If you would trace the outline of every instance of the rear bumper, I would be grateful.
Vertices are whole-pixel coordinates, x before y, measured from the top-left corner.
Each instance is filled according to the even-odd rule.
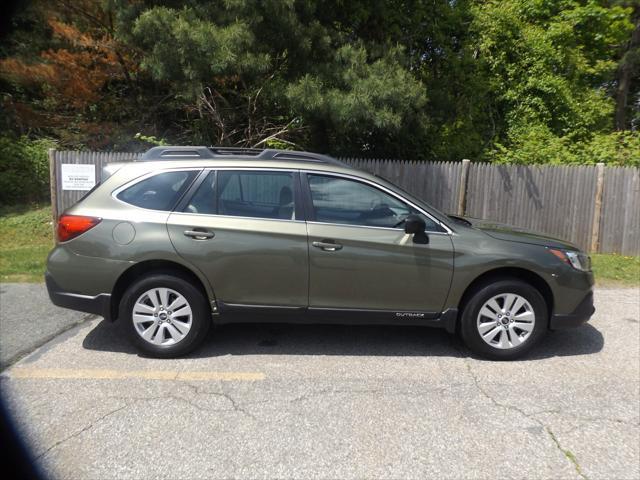
[[[550,329],[554,330],[577,327],[588,321],[595,311],[593,299],[593,292],[589,292],[572,313],[568,314],[553,314],[550,321]]]
[[[49,272],[45,272],[45,281],[49,296],[53,304],[61,307],[83,312],[99,315],[107,319],[110,317],[110,306],[111,294],[100,294],[95,296],[91,296],[68,292],[63,291],[55,281]]]

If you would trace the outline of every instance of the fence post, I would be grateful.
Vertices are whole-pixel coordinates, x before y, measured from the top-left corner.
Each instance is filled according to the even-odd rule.
[[[55,160],[55,149],[53,148],[48,149],[48,153],[50,176],[50,193],[52,208],[53,226],[54,234],[55,236],[56,227],[58,216],[58,211],[57,192],[58,188],[57,181],[57,170]]]
[[[591,241],[590,252],[597,252],[599,247],[600,233],[600,226],[602,202],[604,186],[604,174],[605,170],[604,163],[599,163],[596,165],[597,173],[596,186],[594,210],[591,233]]]
[[[457,210],[457,214],[461,216],[465,215],[465,210],[467,187],[467,182],[470,160],[468,159],[463,159],[462,162],[459,190]]]

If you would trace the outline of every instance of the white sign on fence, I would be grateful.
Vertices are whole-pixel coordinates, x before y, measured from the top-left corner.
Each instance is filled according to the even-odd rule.
[[[95,185],[95,166],[92,164],[61,164],[62,190],[91,190]]]

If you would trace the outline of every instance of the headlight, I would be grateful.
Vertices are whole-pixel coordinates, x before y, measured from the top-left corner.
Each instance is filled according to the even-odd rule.
[[[591,271],[591,264],[590,257],[582,252],[574,251],[559,250],[555,249],[548,248],[548,251],[564,262],[568,264],[574,268],[581,271]]]

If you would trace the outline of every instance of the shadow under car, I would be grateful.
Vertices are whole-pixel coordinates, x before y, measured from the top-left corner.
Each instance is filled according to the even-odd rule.
[[[200,349],[187,356],[187,358],[203,358],[227,355],[257,355],[262,354],[285,355],[397,356],[440,356],[481,358],[471,354],[457,337],[441,329],[409,326],[380,326],[273,324],[247,324],[222,325],[211,330],[207,339]],[[520,360],[537,360],[560,356],[584,355],[599,352],[604,347],[604,338],[600,331],[590,324],[586,324],[576,329],[549,332],[535,349]],[[89,350],[107,351],[138,355],[138,351],[129,343],[117,324],[103,320],[86,335],[82,346]]]

